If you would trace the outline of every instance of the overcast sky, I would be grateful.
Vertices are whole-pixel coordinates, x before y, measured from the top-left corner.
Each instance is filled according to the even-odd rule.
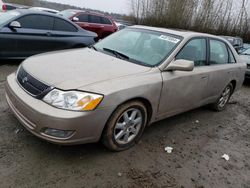
[[[129,4],[130,0],[46,0],[48,1],[60,3],[65,4],[73,5],[81,7],[89,8],[104,11],[117,13],[128,14],[129,12]]]

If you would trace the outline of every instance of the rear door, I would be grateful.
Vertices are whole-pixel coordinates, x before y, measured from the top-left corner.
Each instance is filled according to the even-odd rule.
[[[83,44],[83,41],[79,38],[83,38],[81,36],[77,37],[78,27],[77,29],[74,25],[67,21],[63,19],[59,18],[55,18],[54,20],[54,24],[52,33],[53,47],[55,50],[71,48],[79,44]],[[76,38],[76,40],[73,40],[73,38]]]
[[[105,26],[102,23],[101,25],[101,21],[102,17],[95,15],[89,15],[89,18],[90,30],[96,33],[97,33],[97,34],[99,38],[102,37],[103,31]]]
[[[89,15],[85,13],[79,13],[79,14],[75,16],[75,17],[79,19],[79,21],[75,23],[78,25],[82,28],[87,30],[92,31],[91,28],[90,24],[89,23]]]
[[[228,84],[233,80],[238,78],[238,72],[240,72],[240,69],[236,62],[235,58],[231,50],[228,45],[223,41],[218,39],[214,39],[213,38],[209,39],[209,64],[210,64],[208,68],[209,72],[209,78],[208,87],[206,90],[206,96],[209,97],[214,100],[215,99],[219,97],[226,86]]]
[[[18,53],[19,57],[26,57],[35,54],[49,51],[54,50],[54,42],[52,37],[52,33],[54,21],[54,18],[46,15],[33,14],[31,15],[26,15],[16,20],[21,24],[21,28],[17,28],[15,32],[17,36],[18,34],[17,45]]]
[[[200,106],[204,103],[205,99],[204,95],[204,91],[207,87],[208,82],[207,59],[207,38],[193,38],[183,47],[175,58],[176,59],[181,59],[194,61],[195,66],[193,71],[168,71],[162,72],[163,83],[162,92],[161,98],[159,106],[159,117],[160,119],[165,117],[174,115],[194,108]]]

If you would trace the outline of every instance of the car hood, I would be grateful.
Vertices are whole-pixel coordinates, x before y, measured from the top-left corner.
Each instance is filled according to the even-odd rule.
[[[250,64],[250,55],[240,55],[241,60],[245,63]]]
[[[85,49],[71,50],[67,50],[43,54],[34,56],[29,58],[22,63],[22,67],[30,74],[34,77],[47,85],[55,87],[66,90],[71,89],[78,89],[78,88],[97,83],[131,75],[142,73],[150,70],[151,68],[118,59],[112,56],[99,52],[93,50],[93,49],[83,48]]]

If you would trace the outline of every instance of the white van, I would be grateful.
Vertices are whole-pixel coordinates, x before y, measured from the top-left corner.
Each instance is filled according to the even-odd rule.
[[[0,12],[5,12],[6,10],[6,5],[2,2],[4,1],[0,0]]]

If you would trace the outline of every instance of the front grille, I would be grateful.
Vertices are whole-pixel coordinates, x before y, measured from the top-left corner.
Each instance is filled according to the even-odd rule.
[[[39,81],[29,74],[22,68],[24,67],[20,67],[17,74],[17,79],[19,83],[23,88],[25,91],[37,98],[40,98],[47,94],[51,89],[51,87]]]

